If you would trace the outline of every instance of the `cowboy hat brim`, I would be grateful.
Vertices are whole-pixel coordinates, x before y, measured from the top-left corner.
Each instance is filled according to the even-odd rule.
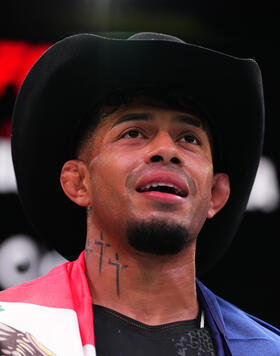
[[[77,129],[89,110],[107,95],[117,90],[149,86],[181,87],[192,98],[210,115],[219,131],[222,143],[224,170],[230,175],[231,193],[228,203],[216,217],[206,222],[198,238],[197,257],[197,267],[200,274],[214,265],[227,249],[237,229],[245,209],[256,173],[262,148],[264,124],[264,105],[261,74],[257,63],[250,59],[241,59],[201,47],[184,43],[163,40],[135,39],[127,40],[111,39],[89,34],[81,34],[70,37],[58,42],[45,52],[32,68],[26,78],[18,95],[13,115],[12,132],[12,153],[19,194],[26,214],[38,235],[69,260],[76,258],[85,245],[86,229],[85,210],[71,202],[65,195],[60,185],[60,174],[63,164],[68,160],[73,158],[73,148]]]

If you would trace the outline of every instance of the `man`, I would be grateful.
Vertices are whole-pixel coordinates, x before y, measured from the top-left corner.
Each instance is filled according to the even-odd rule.
[[[78,260],[59,266],[44,277],[0,293],[0,349],[3,354],[34,355],[99,355],[278,355],[280,351],[279,330],[249,315],[216,296],[196,279],[196,275],[210,268],[228,247],[244,211],[256,172],[261,152],[263,133],[263,98],[260,70],[253,60],[236,58],[204,48],[187,44],[181,40],[167,35],[145,33],[137,34],[126,40],[113,40],[91,35],[77,35],[61,41],[48,50],[34,66],[24,82],[15,107],[12,138],[13,157],[20,196],[26,212],[36,231],[71,261],[85,248]]]

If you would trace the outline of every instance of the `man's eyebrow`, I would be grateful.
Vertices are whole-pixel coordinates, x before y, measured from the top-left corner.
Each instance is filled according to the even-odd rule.
[[[111,127],[111,129],[116,126],[122,123],[130,121],[146,121],[153,120],[153,116],[151,114],[145,113],[131,113],[120,117],[119,119],[115,121]],[[203,122],[198,118],[197,117],[181,114],[175,116],[175,120],[174,121],[181,123],[186,123],[184,124],[192,125],[196,127],[200,127],[204,128]]]
[[[130,113],[132,114],[127,114],[123,116],[122,116],[116,121],[115,121],[111,127],[111,129],[117,125],[118,125],[124,122],[133,121],[147,121],[152,119],[152,115],[144,113]]]
[[[185,115],[183,114],[179,114],[181,115],[176,115],[176,117],[175,121],[179,122],[184,123],[195,126],[196,127],[202,127],[204,130],[204,125],[202,121],[197,117]]]

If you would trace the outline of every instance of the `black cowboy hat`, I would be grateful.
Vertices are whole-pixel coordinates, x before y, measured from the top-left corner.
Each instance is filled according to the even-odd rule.
[[[210,115],[220,134],[224,165],[222,169],[230,175],[231,193],[228,203],[216,217],[206,222],[198,238],[197,257],[197,267],[199,273],[206,271],[216,263],[230,245],[245,210],[258,165],[262,148],[264,124],[264,106],[261,74],[257,63],[251,59],[241,59],[202,47],[186,43],[179,39],[167,35],[144,33],[135,35],[127,40],[106,38],[90,34],[75,35],[58,42],[45,52],[29,72],[22,86],[17,99],[13,115],[12,134],[12,153],[19,194],[26,214],[38,235],[44,237],[48,244],[54,247],[65,257],[70,260],[76,258],[85,245],[86,229],[85,209],[76,205],[66,197],[60,185],[60,171],[66,161],[73,158],[73,138],[88,110],[110,93],[118,90],[149,86],[158,87],[180,87]]]

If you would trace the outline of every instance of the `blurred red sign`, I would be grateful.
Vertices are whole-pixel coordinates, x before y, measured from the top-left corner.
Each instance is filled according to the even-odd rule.
[[[25,77],[32,66],[35,62],[41,55],[45,51],[46,51],[51,44],[31,44],[26,42],[20,41],[16,41],[0,40],[0,96],[2,95],[5,89],[9,85],[14,85],[17,91],[18,91]]]

